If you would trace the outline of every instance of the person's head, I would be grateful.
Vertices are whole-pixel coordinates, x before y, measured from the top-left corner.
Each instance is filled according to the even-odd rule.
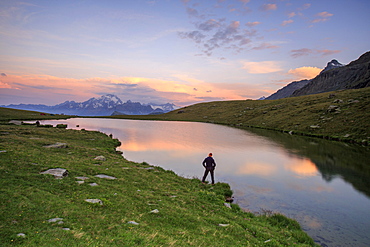
[[[213,154],[211,153],[210,152],[208,156],[211,157],[212,157]]]

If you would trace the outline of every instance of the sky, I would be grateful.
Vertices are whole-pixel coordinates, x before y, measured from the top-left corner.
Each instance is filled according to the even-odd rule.
[[[0,0],[0,105],[17,104],[38,104],[55,105],[67,100],[81,102],[107,94],[113,94],[125,101],[158,104],[171,103],[182,106],[211,101],[257,99],[263,96],[268,96],[293,81],[314,78],[333,58],[345,65],[370,50],[370,1],[366,0],[156,0],[22,0]]]

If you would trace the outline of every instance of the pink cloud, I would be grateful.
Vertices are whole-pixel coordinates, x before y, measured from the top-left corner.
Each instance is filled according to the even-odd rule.
[[[294,80],[296,80],[311,79],[317,76],[321,71],[322,69],[315,67],[300,67],[295,69],[291,69],[288,71],[288,75],[290,75],[294,77]]]
[[[296,14],[295,12],[290,12],[292,13],[288,13],[288,17],[291,18],[297,15]]]
[[[265,4],[261,6],[261,10],[266,11],[275,10],[277,9],[277,5],[275,4]]]
[[[321,50],[315,49],[301,48],[303,49],[291,50],[291,56],[295,58],[303,56],[307,56],[313,54],[320,54],[323,56],[325,56],[339,53],[342,51],[340,50],[331,50],[325,49]]]
[[[315,15],[319,17],[320,18],[317,18],[310,22],[314,23],[323,22],[324,22],[330,19],[328,18],[334,15],[328,12],[324,11],[325,12],[321,12]]]
[[[332,16],[334,15],[330,13],[325,11],[326,12],[321,12],[315,15],[323,18],[327,18]]]
[[[286,20],[282,22],[281,26],[285,26],[294,22],[293,20]]]
[[[251,27],[257,26],[258,25],[262,23],[257,21],[256,21],[254,22],[250,22],[246,23],[246,26]]]
[[[281,66],[280,68],[280,63],[276,61],[263,61],[261,62],[244,62],[243,65],[243,69],[247,70],[249,72],[247,73],[256,74],[264,74],[277,72],[282,70]]]
[[[260,44],[260,45],[253,48],[251,49],[255,50],[259,50],[270,49],[274,49],[279,48],[279,46],[273,45],[269,43],[265,43],[267,42]]]
[[[52,105],[61,103],[67,100],[84,101],[92,97],[97,97],[103,94],[115,94],[123,100],[131,100],[146,103],[156,102],[163,103],[170,102],[175,104],[181,106],[207,101],[218,100],[241,100],[245,99],[247,94],[250,97],[259,97],[262,92],[257,86],[246,87],[245,84],[231,83],[223,83],[214,84],[184,75],[173,75],[174,80],[166,80],[162,79],[138,77],[94,78],[77,79],[73,78],[63,78],[46,75],[13,75],[9,74],[1,78],[0,88],[7,91],[7,95],[11,95],[14,100],[5,102],[5,99],[0,100],[0,104],[25,103],[45,104]]]

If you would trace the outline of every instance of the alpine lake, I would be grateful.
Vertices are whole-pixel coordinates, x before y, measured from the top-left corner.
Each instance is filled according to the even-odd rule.
[[[216,182],[227,182],[234,192],[234,200],[242,209],[256,213],[281,213],[298,221],[303,229],[321,246],[370,246],[370,148],[351,144],[293,135],[286,133],[256,129],[243,130],[209,123],[152,121],[94,118],[74,118],[65,120],[53,120],[39,121],[43,124],[67,124],[70,129],[98,130],[119,139],[122,144],[117,150],[122,151],[125,158],[131,161],[141,162],[171,170],[180,176],[191,178],[202,178],[204,170],[201,163],[211,151],[216,162],[215,178]]]

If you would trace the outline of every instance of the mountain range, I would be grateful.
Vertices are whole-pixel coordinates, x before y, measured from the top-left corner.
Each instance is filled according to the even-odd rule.
[[[278,91],[267,97],[264,99],[270,100],[313,94],[348,89],[364,88],[370,86],[370,52],[366,52],[357,59],[358,60],[353,61],[347,65],[343,65],[334,59],[326,64],[327,65],[315,78],[308,80],[295,81],[280,89]]]
[[[24,104],[1,106],[2,107],[25,110],[40,111],[47,113],[56,114],[74,115],[83,116],[98,116],[121,115],[136,115],[159,114],[168,112],[173,110],[177,108],[174,104],[169,103],[165,104],[142,104],[138,102],[133,102],[129,100],[124,102],[116,96],[111,94],[101,96],[100,98],[91,98],[88,100],[83,102],[67,101],[63,103],[52,106],[43,105],[39,104]]]

